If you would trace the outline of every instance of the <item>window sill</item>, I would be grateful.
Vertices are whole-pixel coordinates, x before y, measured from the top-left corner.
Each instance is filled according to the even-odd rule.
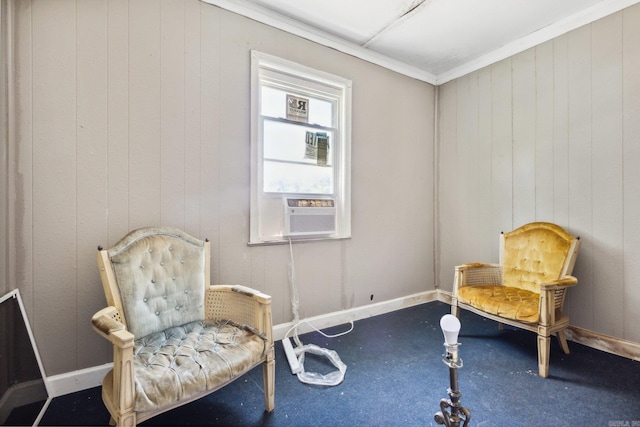
[[[254,242],[248,242],[247,245],[252,247],[255,246],[267,246],[287,244],[291,241],[291,243],[306,243],[322,241],[331,241],[350,240],[352,236],[337,236],[333,237],[324,237],[296,238],[286,239],[284,238],[275,240]]]

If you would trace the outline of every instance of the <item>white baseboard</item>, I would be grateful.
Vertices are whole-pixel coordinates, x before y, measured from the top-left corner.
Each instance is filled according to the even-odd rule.
[[[357,320],[370,317],[408,307],[437,300],[437,292],[434,290],[369,305],[312,317],[304,320],[310,323],[315,327],[319,329],[335,326]],[[112,367],[112,363],[52,376],[47,378],[51,397],[56,397],[95,387],[100,386],[104,377]],[[281,340],[287,331],[292,327],[292,322],[274,325],[274,340]],[[304,324],[298,328],[299,333],[311,332],[312,328]]]
[[[445,291],[438,289],[437,294],[437,300],[448,304],[451,305],[452,301],[452,293],[448,291]]]
[[[640,344],[628,341],[602,334],[592,331],[573,326],[569,326],[566,333],[567,339],[584,345],[596,349],[637,361],[640,361]]]
[[[18,383],[10,386],[4,393],[0,400],[0,425],[5,425],[6,420],[9,416],[14,408],[41,401],[48,399],[46,387],[42,379],[37,379]]]
[[[438,296],[437,291],[433,290],[414,294],[408,296],[359,307],[344,310],[311,317],[302,320],[309,323],[318,329],[323,329],[378,315],[421,304],[438,300]],[[274,325],[273,332],[275,341],[283,339],[288,331],[294,326],[293,322],[281,323],[283,324]],[[312,327],[305,323],[301,323],[298,327],[298,333],[305,333],[313,331]]]
[[[450,292],[439,290],[432,290],[419,293],[387,301],[311,317],[303,320],[318,329],[322,329],[340,325],[359,320],[434,301],[439,301],[450,304],[451,300]],[[102,365],[53,376],[47,378],[48,387],[52,398],[94,387],[100,386],[104,377],[112,367],[112,362]],[[640,344],[611,337],[576,327],[570,326],[567,335],[568,339],[590,347],[635,360],[640,361]],[[294,324],[291,322],[274,325],[274,340],[281,340]],[[313,328],[304,323],[298,326],[298,333],[312,332]]]
[[[113,366],[113,363],[107,363],[107,364],[47,377],[47,381],[51,397],[56,397],[98,386],[100,386],[104,377]]]

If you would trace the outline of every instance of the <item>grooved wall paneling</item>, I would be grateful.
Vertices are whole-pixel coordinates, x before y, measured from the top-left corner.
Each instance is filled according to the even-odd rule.
[[[498,262],[498,234],[532,221],[554,221],[582,239],[582,245],[574,273],[579,278],[579,285],[569,291],[566,306],[572,325],[635,342],[640,340],[638,303],[640,291],[637,278],[640,255],[640,199],[638,195],[640,98],[639,49],[640,6],[636,5],[445,85],[440,91],[439,132],[438,146],[440,246],[439,282],[443,289],[451,289],[454,265],[475,261]],[[476,133],[478,113],[487,129]],[[483,168],[488,159],[479,153],[490,153],[490,173]],[[477,200],[491,199],[489,210]]]
[[[353,120],[353,239],[292,245],[301,316],[308,317],[360,306],[399,297],[433,289],[434,87],[196,0],[111,0],[77,1],[23,0],[15,2],[16,140],[9,145],[15,189],[5,189],[15,224],[9,240],[13,242],[7,275],[22,292],[48,376],[96,366],[112,360],[111,347],[90,328],[90,317],[106,304],[95,260],[97,246],[110,247],[129,231],[142,226],[171,225],[212,242],[212,282],[250,285],[273,296],[274,324],[290,322],[290,248],[286,245],[248,247],[250,180],[250,50],[256,49],[351,79],[354,85]]]

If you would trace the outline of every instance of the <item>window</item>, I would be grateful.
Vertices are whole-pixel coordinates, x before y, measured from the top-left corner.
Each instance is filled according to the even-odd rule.
[[[350,187],[351,81],[256,51],[252,51],[252,166],[250,244],[286,241],[290,238],[350,238]],[[296,220],[300,218],[312,218],[302,232],[292,232],[289,219]],[[291,207],[304,207],[311,216],[289,218],[297,211]],[[315,231],[314,225],[321,227]],[[327,218],[331,219],[329,227]]]

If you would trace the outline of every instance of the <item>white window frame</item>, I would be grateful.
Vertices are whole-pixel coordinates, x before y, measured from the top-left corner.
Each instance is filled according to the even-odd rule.
[[[330,196],[335,200],[336,212],[336,233],[327,236],[295,238],[303,241],[351,238],[351,100],[352,84],[350,80],[252,49],[251,54],[251,189],[250,212],[250,232],[249,245],[272,244],[288,242],[290,238],[283,235],[284,217],[283,198],[314,198],[318,195],[299,193],[267,193],[263,191],[263,136],[261,114],[261,96],[262,78],[266,75],[280,74],[284,80],[294,80],[299,88],[301,80],[307,82],[310,87],[325,86],[341,93],[338,101],[337,130],[338,134],[331,146],[333,153],[333,170],[334,194]]]

